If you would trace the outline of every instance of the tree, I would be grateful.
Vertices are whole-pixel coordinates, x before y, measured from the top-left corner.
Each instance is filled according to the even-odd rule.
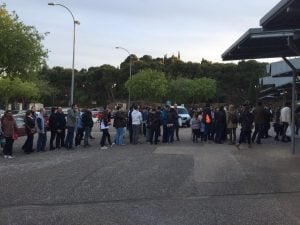
[[[13,101],[17,99],[21,99],[23,103],[26,99],[33,99],[37,97],[38,95],[38,90],[37,85],[31,82],[24,82],[19,78],[14,79],[6,78],[0,78],[0,92],[2,93],[0,97],[1,101],[3,101],[7,107],[9,101]]]
[[[191,79],[183,78],[179,78],[175,80],[171,80],[169,83],[168,92],[168,98],[173,101],[177,103],[193,103],[204,102],[214,98],[216,94],[216,81],[212,79],[203,77],[205,78]]]
[[[15,13],[11,14],[8,13],[4,5],[0,6],[0,76],[16,77],[20,77],[24,80],[29,79],[39,70],[41,66],[44,62],[47,52],[43,48],[41,41],[44,37],[44,35],[39,34],[37,30],[32,26],[26,26],[23,22],[19,21],[18,17]]]
[[[125,83],[125,87],[126,87],[128,91],[130,91],[132,97],[138,100],[160,101],[165,96],[167,92],[168,82],[165,77],[164,73],[153,70],[147,69],[149,70],[143,70],[134,75],[131,80],[129,80]]]

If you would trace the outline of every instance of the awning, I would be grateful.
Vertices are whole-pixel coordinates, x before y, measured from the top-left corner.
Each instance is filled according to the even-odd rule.
[[[300,30],[270,30],[266,31],[261,28],[254,28],[250,29],[239,39],[226,51],[222,55],[223,60],[235,60],[246,59],[269,58],[286,57],[297,56],[298,54],[289,47],[291,41],[299,47],[300,47]]]
[[[265,30],[270,29],[274,30],[281,29],[300,29],[300,1],[298,0],[282,0],[273,8],[260,20],[260,24]]]

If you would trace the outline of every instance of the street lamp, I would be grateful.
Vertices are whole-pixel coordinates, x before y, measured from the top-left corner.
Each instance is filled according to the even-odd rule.
[[[120,47],[115,47],[116,49],[120,49],[126,51],[128,53],[130,61],[129,68],[129,75],[131,81],[132,73],[132,58],[130,53],[126,48]],[[128,109],[130,108],[131,100],[131,93],[130,88],[129,86],[129,90],[128,103]]]
[[[50,2],[52,3],[48,3],[49,6],[60,6],[64,8],[71,14],[73,21],[73,50],[72,67],[72,75],[71,88],[71,92],[70,96],[71,96],[70,102],[71,106],[74,102],[74,70],[75,54],[75,26],[80,24],[80,22],[74,18],[73,14],[69,8],[64,5],[56,3]]]

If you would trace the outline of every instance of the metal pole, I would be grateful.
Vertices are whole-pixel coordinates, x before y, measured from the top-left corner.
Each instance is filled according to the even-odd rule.
[[[72,73],[71,88],[71,100],[70,104],[71,106],[74,102],[74,71],[75,55],[75,29],[76,25],[75,27],[76,24],[74,19],[74,23],[73,38],[73,52],[72,67]]]
[[[48,3],[48,5],[53,6],[57,5],[62,7],[66,9],[71,15],[73,20],[73,49],[72,66],[72,70],[71,87],[70,100],[70,104],[71,106],[74,102],[74,73],[75,55],[75,32],[76,24],[80,25],[78,20],[75,20],[74,16],[70,9],[64,5],[56,3]]]
[[[132,58],[130,53],[126,48],[120,47],[114,47],[117,49],[121,49],[127,52],[128,53],[130,62],[129,63],[129,78],[131,81],[132,75]],[[129,86],[128,95],[128,109],[130,108],[131,102],[131,91]]]
[[[293,64],[285,57],[283,57],[284,60],[292,70],[293,72],[292,95],[292,123],[291,130],[292,148],[292,153],[294,154],[296,153],[295,148],[295,113],[296,103],[295,98],[296,82],[297,70]]]

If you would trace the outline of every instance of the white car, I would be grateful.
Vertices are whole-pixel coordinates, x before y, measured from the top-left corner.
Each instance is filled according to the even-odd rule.
[[[181,106],[177,106],[177,112],[181,119],[181,121],[182,125],[186,125],[188,127],[190,126],[190,122],[191,118],[189,114],[187,109],[185,107]],[[174,108],[174,106],[170,106],[173,108]]]

